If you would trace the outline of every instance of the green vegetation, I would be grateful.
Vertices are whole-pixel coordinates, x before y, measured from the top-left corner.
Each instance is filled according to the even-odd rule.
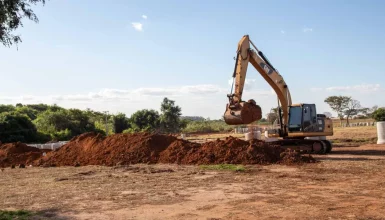
[[[233,171],[242,172],[246,170],[246,168],[242,165],[224,164],[220,164],[216,165],[201,165],[200,167],[201,169],[210,170],[229,170]]]
[[[363,108],[358,100],[353,99],[352,97],[346,96],[329,96],[323,101],[326,103],[330,106],[331,109],[337,113],[340,120],[340,124],[342,125],[342,121],[345,117],[346,123],[349,124],[349,120],[353,117],[361,118],[362,119],[371,118],[373,113],[377,109],[377,105],[371,108]]]
[[[383,121],[385,121],[385,110],[384,108],[380,108],[376,110],[372,113],[372,115],[373,119],[378,122]]]
[[[86,132],[96,132],[104,134],[140,132],[151,132],[155,131],[167,133],[174,132],[178,132],[187,125],[186,121],[180,119],[181,113],[181,108],[172,100],[165,98],[161,105],[161,114],[154,110],[140,110],[136,112],[129,118],[121,112],[115,115],[110,115],[88,109],[84,110],[74,109],[65,109],[56,105],[34,104],[36,105],[24,105],[19,103],[15,106],[11,105],[0,105],[0,141],[5,143],[18,141],[31,143],[40,142],[69,140],[73,137]]]
[[[32,212],[23,210],[13,211],[4,211],[0,210],[0,220],[23,220],[29,219],[31,218],[28,218],[32,216]]]
[[[22,19],[25,17],[35,22],[39,22],[37,17],[32,10],[30,4],[35,4],[40,2],[45,3],[45,0],[7,0],[5,1],[0,1],[0,42],[5,46],[10,46],[17,43],[21,42],[20,36],[12,34],[12,32],[23,26]]]
[[[234,129],[234,126],[228,125],[223,121],[221,120],[206,120],[202,121],[187,121],[187,125],[186,126],[183,130],[183,132],[189,133],[196,132],[208,133],[211,132],[228,132]]]

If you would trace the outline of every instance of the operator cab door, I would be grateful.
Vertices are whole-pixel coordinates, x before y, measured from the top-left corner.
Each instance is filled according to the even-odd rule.
[[[316,108],[315,104],[303,104],[303,131],[306,132],[313,132],[318,131],[317,123],[317,119]]]

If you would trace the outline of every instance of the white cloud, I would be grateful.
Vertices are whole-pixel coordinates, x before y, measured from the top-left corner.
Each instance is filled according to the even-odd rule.
[[[328,91],[346,91],[353,92],[351,91],[360,92],[374,92],[382,90],[380,84],[362,84],[360,85],[349,86],[345,86],[329,87],[325,89]]]
[[[148,18],[147,15],[142,15],[143,20],[144,19],[147,19]]]
[[[316,87],[309,89],[313,92],[325,91],[330,92],[350,92],[369,93],[376,92],[385,90],[380,86],[382,85],[379,84],[359,84],[361,85],[343,86],[338,86],[323,88]]]
[[[138,31],[143,31],[143,24],[138,22],[133,22],[131,23],[133,28]]]
[[[219,93],[224,91],[225,90],[216,85],[211,85],[207,84],[209,85],[199,85],[189,86],[185,86],[180,89],[180,92],[184,93],[197,94],[212,94]]]
[[[303,27],[303,32],[306,32],[304,33],[308,32],[312,32],[313,30],[314,29],[310,28],[305,27],[304,29]]]
[[[285,31],[283,30],[281,30],[281,34],[285,34]]]
[[[178,90],[169,88],[140,88],[135,90],[131,93],[138,95],[149,96],[173,96],[178,94]]]
[[[49,103],[53,101],[56,102],[66,101],[81,102],[91,102],[95,100],[139,100],[146,97],[155,97],[170,96],[174,97],[179,96],[186,96],[193,97],[191,96],[210,95],[217,94],[222,92],[226,93],[224,89],[216,85],[206,84],[201,85],[195,85],[183,86],[171,88],[140,88],[133,90],[111,89],[102,89],[97,92],[93,92],[82,94],[49,95],[45,96],[35,96],[27,95],[29,96],[0,97],[0,100],[8,101],[12,101],[33,102],[39,100]]]
[[[244,90],[248,91],[254,88],[255,84],[257,80],[255,79],[245,79]],[[231,86],[233,83],[233,78],[232,78],[228,80],[228,84]]]

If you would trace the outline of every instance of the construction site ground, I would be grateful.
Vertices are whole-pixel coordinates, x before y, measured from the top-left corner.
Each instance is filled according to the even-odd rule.
[[[0,210],[29,210],[32,219],[213,219],[352,219],[385,219],[385,145],[373,144],[372,132],[363,138],[351,134],[360,130],[348,130],[353,139],[344,135],[334,139],[336,144],[331,154],[313,156],[320,162],[297,165],[248,165],[235,169],[231,166],[208,165],[204,166],[168,164],[141,164],[120,166],[40,167],[28,167],[24,169],[5,168],[0,174]]]

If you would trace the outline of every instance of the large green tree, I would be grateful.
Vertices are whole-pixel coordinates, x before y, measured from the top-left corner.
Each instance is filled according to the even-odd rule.
[[[158,112],[154,110],[143,109],[138,111],[131,115],[130,120],[130,124],[131,126],[130,131],[135,132],[148,131],[146,132],[158,130],[157,129],[159,128],[160,117]]]
[[[162,103],[161,104],[161,114],[160,119],[161,127],[164,132],[169,132],[173,133],[175,132],[179,132],[181,128],[181,123],[180,119],[181,113],[181,109],[179,106],[175,105],[175,101],[171,100],[167,98],[164,98]]]
[[[15,110],[16,108],[12,105],[5,105],[1,104],[0,107],[0,113],[7,112],[11,112]]]
[[[374,111],[372,115],[373,119],[375,119],[377,121],[385,121],[385,108],[378,108],[378,109]]]
[[[122,133],[122,132],[130,127],[129,121],[125,114],[123,113],[118,113],[118,114],[113,116],[113,121],[114,129],[115,133]]]
[[[14,142],[18,141],[25,142],[35,142],[37,135],[37,130],[35,126],[27,116],[23,114],[16,112],[5,112],[0,114],[0,142]]]
[[[361,110],[361,105],[359,101],[354,99],[350,99],[346,108],[344,112],[345,117],[346,116],[347,123],[349,126],[349,119],[354,116],[358,114]]]
[[[351,97],[345,96],[330,96],[325,99],[324,102],[328,104],[332,110],[336,112],[340,120],[341,125],[345,114],[344,114],[345,112],[348,108],[349,103],[351,99]]]
[[[31,8],[31,4],[36,4],[40,2],[45,4],[45,0],[0,0],[0,41],[3,45],[8,47],[14,44],[21,42],[21,38],[20,35],[14,35],[13,32],[21,26],[23,26],[22,19],[27,18],[35,22],[38,22],[38,18],[34,13]]]

